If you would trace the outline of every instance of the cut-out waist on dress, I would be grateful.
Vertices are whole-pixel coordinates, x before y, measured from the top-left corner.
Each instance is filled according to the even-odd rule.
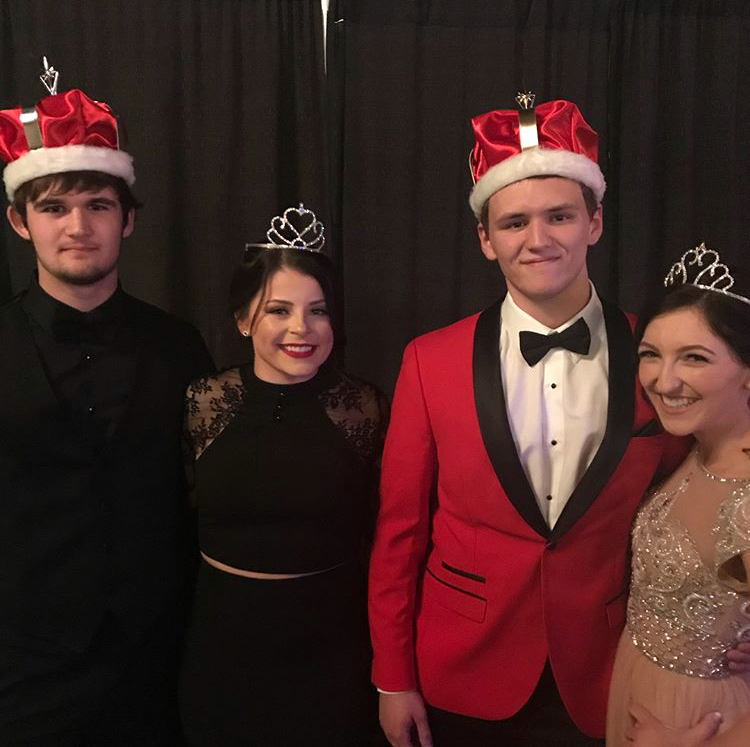
[[[316,575],[331,571],[344,565],[345,561],[326,568],[309,572],[295,573],[269,573],[237,568],[223,563],[208,556],[201,551],[201,556],[206,563],[219,570],[227,573],[254,579],[274,581],[293,579]]]

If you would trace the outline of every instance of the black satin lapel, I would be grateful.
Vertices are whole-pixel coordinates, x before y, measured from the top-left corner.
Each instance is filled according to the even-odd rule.
[[[626,315],[612,304],[602,301],[608,342],[609,360],[609,394],[606,431],[602,442],[594,458],[568,501],[551,534],[551,539],[558,539],[583,515],[599,494],[619,464],[627,448],[633,423],[634,411],[635,352],[632,332]]]
[[[500,318],[500,301],[480,314],[475,330],[473,350],[473,373],[475,405],[481,434],[488,456],[498,479],[508,498],[521,516],[537,533],[544,537],[549,536],[550,530],[540,511],[532,489],[519,459],[508,419],[500,369],[499,344]]]

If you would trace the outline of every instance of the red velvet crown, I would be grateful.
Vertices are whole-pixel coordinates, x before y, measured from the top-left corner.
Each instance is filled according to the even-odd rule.
[[[519,109],[494,110],[473,118],[472,125],[475,137],[475,144],[470,157],[470,169],[475,185],[470,200],[471,206],[478,218],[485,202],[493,193],[514,182],[533,176],[560,176],[577,180],[591,187],[598,200],[602,198],[607,185],[597,164],[598,135],[585,121],[574,103],[563,100],[554,100],[541,104],[532,110],[536,120],[536,144],[532,147],[522,147]]]
[[[33,108],[26,109],[18,108],[0,110],[0,158],[8,164],[3,175],[9,199],[21,184],[40,176],[76,170],[96,170],[123,178],[131,186],[135,179],[131,156],[119,149],[117,120],[106,104],[94,101],[81,91],[74,89],[66,92],[45,97]]]

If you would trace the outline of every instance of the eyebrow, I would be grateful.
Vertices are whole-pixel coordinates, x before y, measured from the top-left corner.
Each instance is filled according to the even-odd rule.
[[[37,208],[41,208],[52,205],[58,205],[63,203],[60,199],[49,197],[33,202],[32,207],[36,209]]]
[[[549,213],[559,212],[565,210],[572,210],[580,207],[573,203],[565,203],[547,208],[542,212]],[[528,212],[515,212],[513,213],[506,213],[499,216],[496,220],[498,223],[513,219],[521,218],[527,216]]]
[[[565,210],[569,210],[580,209],[580,205],[573,203],[562,203],[562,204],[549,208],[544,212],[557,212]]]
[[[282,299],[270,298],[266,300],[266,303],[274,303],[281,304],[289,306],[293,306],[293,302]],[[309,303],[308,305],[314,305],[318,304],[325,303],[325,299],[319,299]]]
[[[683,346],[677,349],[677,353],[682,353],[693,350],[701,350],[708,353],[712,355],[716,355],[715,351],[708,347],[703,345],[698,344],[689,345]],[[658,351],[658,347],[652,344],[647,341],[643,340],[638,347],[645,346]]]
[[[33,203],[32,207],[36,209],[54,205],[62,205],[64,204],[62,199],[51,196],[50,197],[46,197]],[[86,205],[93,202],[106,204],[112,206],[116,206],[118,201],[106,196],[94,196],[87,200]]]

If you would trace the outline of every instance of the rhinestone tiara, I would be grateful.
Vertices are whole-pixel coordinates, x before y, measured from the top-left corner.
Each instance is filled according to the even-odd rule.
[[[317,220],[315,213],[306,209],[301,202],[298,207],[291,207],[286,209],[281,216],[274,216],[271,220],[270,227],[266,233],[268,243],[246,243],[245,248],[277,249],[282,248],[314,252],[321,252],[325,244],[324,227],[321,221]]]
[[[750,299],[744,296],[730,291],[735,282],[726,264],[723,264],[717,251],[709,248],[703,243],[684,253],[680,260],[673,265],[664,280],[665,287],[690,284],[701,289],[713,291],[746,303],[750,305]]]

